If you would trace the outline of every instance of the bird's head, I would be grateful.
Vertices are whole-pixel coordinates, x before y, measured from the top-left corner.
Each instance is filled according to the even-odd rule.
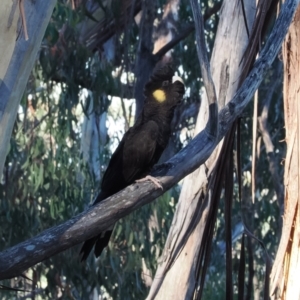
[[[168,64],[162,68],[155,71],[148,82],[145,87],[144,93],[146,98],[145,101],[145,105],[152,105],[156,107],[158,106],[162,108],[165,107],[174,107],[179,104],[183,97],[185,90],[183,80],[179,76],[175,76],[172,68]]]

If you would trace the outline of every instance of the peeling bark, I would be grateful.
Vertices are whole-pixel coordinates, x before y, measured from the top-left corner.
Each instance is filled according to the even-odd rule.
[[[287,152],[285,163],[285,173],[284,177],[285,193],[285,197],[282,234],[279,247],[274,264],[271,276],[271,291],[272,299],[300,299],[300,294],[299,276],[300,272],[300,253],[299,249],[300,239],[300,174],[299,164],[300,138],[300,94],[299,96],[300,83],[299,79],[300,73],[300,51],[299,47],[300,43],[300,7],[298,6],[294,19],[287,35],[283,47],[284,69],[284,106]]]

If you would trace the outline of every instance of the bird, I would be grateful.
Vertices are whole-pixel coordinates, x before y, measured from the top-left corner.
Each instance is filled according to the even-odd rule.
[[[168,64],[155,71],[144,88],[144,106],[134,125],[125,133],[116,150],[112,155],[102,179],[101,189],[92,206],[120,191],[126,187],[137,181],[142,181],[150,179],[157,187],[161,187],[159,181],[149,175],[149,173],[160,157],[167,145],[171,134],[171,123],[176,106],[182,101],[185,91],[183,80],[178,76],[174,76],[174,69]],[[103,250],[108,244],[111,235],[113,231],[113,226],[104,232],[99,233],[98,235],[85,241],[80,251],[81,261],[85,261],[94,246],[94,253],[96,257],[100,256]]]

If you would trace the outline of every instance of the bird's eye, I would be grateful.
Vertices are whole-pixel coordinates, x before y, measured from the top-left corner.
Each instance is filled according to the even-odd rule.
[[[163,81],[162,86],[168,86],[169,85],[169,81]]]

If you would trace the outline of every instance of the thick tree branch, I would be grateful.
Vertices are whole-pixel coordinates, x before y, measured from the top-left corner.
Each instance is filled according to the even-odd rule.
[[[158,189],[151,183],[133,184],[122,191],[64,223],[58,226],[50,228],[33,238],[19,244],[0,253],[0,280],[17,276],[31,266],[71,247],[80,243],[106,229],[118,220],[131,212],[152,201],[206,161],[213,149],[212,143],[217,144],[204,129],[182,150],[166,163],[156,168],[152,175],[159,176],[165,190]],[[254,65],[252,70],[234,97],[219,113],[219,132],[217,140],[221,140],[230,128],[232,123],[242,112],[252,98],[255,91],[260,84],[267,70],[275,59],[294,14],[298,1],[294,0],[287,0],[283,6],[270,36],[259,58]]]
[[[201,10],[201,0],[199,4],[197,0],[190,0],[191,5],[194,18],[196,35],[197,48],[198,60],[199,58],[201,72],[207,96],[209,107],[209,118],[207,126],[207,130],[212,137],[217,137],[218,133],[218,109],[216,92],[214,83],[212,77],[210,68],[210,64],[208,58],[204,30],[204,25]]]

